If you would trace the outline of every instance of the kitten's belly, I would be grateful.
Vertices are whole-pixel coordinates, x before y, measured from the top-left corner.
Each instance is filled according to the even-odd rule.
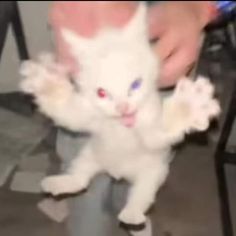
[[[124,127],[120,125],[114,125],[114,123],[111,123],[111,125],[106,125],[98,135],[94,137],[94,146],[97,150],[99,152],[111,154],[114,154],[114,152],[121,155],[127,153],[136,153],[142,144],[139,139],[138,135],[135,132],[135,130],[130,128]]]
[[[131,172],[135,173],[137,168],[143,165],[144,157],[147,156],[147,150],[144,149],[143,146],[135,132],[135,130],[124,127],[116,126],[113,125],[112,127],[106,126],[102,133],[98,135],[94,138],[92,143],[95,154],[98,161],[109,174],[118,179],[132,174]]]

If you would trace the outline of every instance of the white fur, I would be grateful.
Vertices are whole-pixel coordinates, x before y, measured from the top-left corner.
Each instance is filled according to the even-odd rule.
[[[24,63],[21,68],[21,74],[24,78],[21,84],[21,88],[24,92],[33,94],[40,109],[44,114],[53,119],[55,123],[75,131],[88,131],[93,135],[80,153],[79,157],[75,158],[70,167],[64,174],[50,177],[43,180],[42,189],[55,195],[66,193],[75,193],[87,188],[91,179],[100,173],[107,173],[117,179],[123,178],[131,184],[130,192],[125,207],[118,216],[121,221],[131,224],[139,224],[145,222],[145,213],[154,201],[156,193],[165,181],[169,171],[169,158],[172,145],[183,140],[185,134],[193,130],[204,130],[208,128],[210,119],[219,114],[219,104],[213,98],[213,87],[205,78],[199,78],[195,83],[185,79],[180,81],[173,95],[162,104],[155,87],[158,76],[158,62],[150,47],[146,29],[146,7],[141,3],[135,15],[124,30],[109,29],[105,30],[94,39],[88,39],[82,38],[65,29],[62,32],[80,66],[79,78],[74,79],[79,87],[79,93],[70,82],[65,71],[53,59],[41,57],[38,62],[29,61]],[[121,121],[118,105],[124,103],[129,104],[129,109],[137,111],[134,127],[125,127]],[[129,97],[128,90],[130,85],[135,78],[143,78],[143,85]],[[102,99],[97,96],[96,91],[100,87],[105,89],[112,95],[111,99]]]

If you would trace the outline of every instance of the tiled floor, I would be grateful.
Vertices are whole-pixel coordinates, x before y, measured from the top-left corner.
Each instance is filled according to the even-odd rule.
[[[221,236],[221,227],[219,217],[219,209],[213,158],[214,148],[219,133],[209,133],[210,140],[208,144],[187,141],[179,151],[171,168],[171,172],[167,182],[158,195],[153,214],[152,215],[155,232],[155,236],[207,236],[212,235],[217,236]],[[37,205],[41,198],[40,194],[15,191],[11,191],[11,184],[18,170],[39,171],[46,173],[51,168],[47,167],[51,160],[45,155],[45,151],[50,150],[50,147],[37,150],[42,152],[32,152],[38,144],[47,133],[48,127],[41,119],[29,118],[14,114],[3,109],[0,110],[0,185],[6,180],[5,184],[0,188],[0,235],[15,236],[27,235],[34,236],[68,236],[64,223],[57,223],[51,220],[38,209]],[[232,80],[236,75],[236,71],[226,62],[223,69],[223,78],[216,80],[223,101],[227,101]],[[232,209],[236,217],[236,206],[235,208],[236,190],[235,184],[236,176],[236,167],[229,167],[228,174],[228,178],[230,185],[230,189],[231,199],[233,203]],[[202,68],[208,68],[212,66],[213,70],[217,70],[218,64],[210,65],[203,61]],[[38,162],[37,156],[42,158],[43,165],[39,166],[34,162]],[[234,145],[233,141],[235,136],[231,140],[231,145]],[[27,158],[30,158],[27,164]],[[222,80],[224,85],[222,88]],[[31,160],[35,157],[35,161]],[[11,171],[10,175],[7,174]]]
[[[11,236],[22,235],[30,235],[34,236],[38,235],[53,236],[66,236],[65,227],[49,220],[46,216],[37,209],[37,204],[41,199],[41,195],[33,192],[38,189],[37,183],[28,173],[40,172],[46,174],[49,168],[47,168],[47,155],[40,153],[31,153],[35,148],[48,133],[48,127],[42,119],[28,118],[18,115],[0,108],[0,160],[1,166],[0,183],[4,183],[0,190],[0,235],[7,235]],[[19,171],[23,171],[24,175],[22,176],[24,185],[20,184],[19,178],[16,178]],[[6,165],[13,167],[7,172]],[[40,157],[42,161],[38,166],[38,160]],[[14,185],[13,186],[14,180],[18,180]],[[26,180],[29,182],[25,185]]]
[[[220,236],[220,225],[218,211],[218,203],[214,170],[213,155],[214,144],[210,145],[200,145],[193,143],[188,143],[179,152],[171,168],[171,173],[167,182],[158,195],[157,200],[153,214],[153,220],[155,231],[157,236],[161,235],[166,236],[172,235],[175,236],[207,236],[209,235]],[[40,194],[32,193],[27,193],[16,191],[11,191],[10,187],[18,169],[16,169],[5,184],[0,190],[0,226],[0,235],[18,236],[22,235],[41,236],[68,236],[65,225],[61,223],[57,223],[51,220],[38,209],[37,205],[41,198]],[[232,188],[236,193],[236,189],[233,180],[236,174],[236,169],[230,169],[230,177]]]

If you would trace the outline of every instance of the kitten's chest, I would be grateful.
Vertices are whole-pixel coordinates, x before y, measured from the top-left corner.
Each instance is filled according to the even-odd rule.
[[[134,129],[123,127],[119,125],[113,124],[111,125],[107,124],[102,131],[94,140],[94,146],[96,157],[101,165],[114,177],[119,179],[122,176],[127,175],[128,171],[138,161],[138,157],[143,153],[142,145],[137,135],[136,134]]]
[[[101,132],[98,136],[98,139],[103,143],[100,145],[104,146],[105,149],[114,151],[119,152],[127,152],[136,151],[137,149],[140,145],[140,141],[136,131],[135,128],[129,128],[115,121],[110,121],[112,122],[108,122],[102,127]]]

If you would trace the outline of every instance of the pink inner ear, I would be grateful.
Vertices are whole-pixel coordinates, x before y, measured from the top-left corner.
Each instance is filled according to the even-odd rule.
[[[101,88],[100,87],[97,91],[97,95],[101,98],[105,98],[107,95],[105,90]]]

